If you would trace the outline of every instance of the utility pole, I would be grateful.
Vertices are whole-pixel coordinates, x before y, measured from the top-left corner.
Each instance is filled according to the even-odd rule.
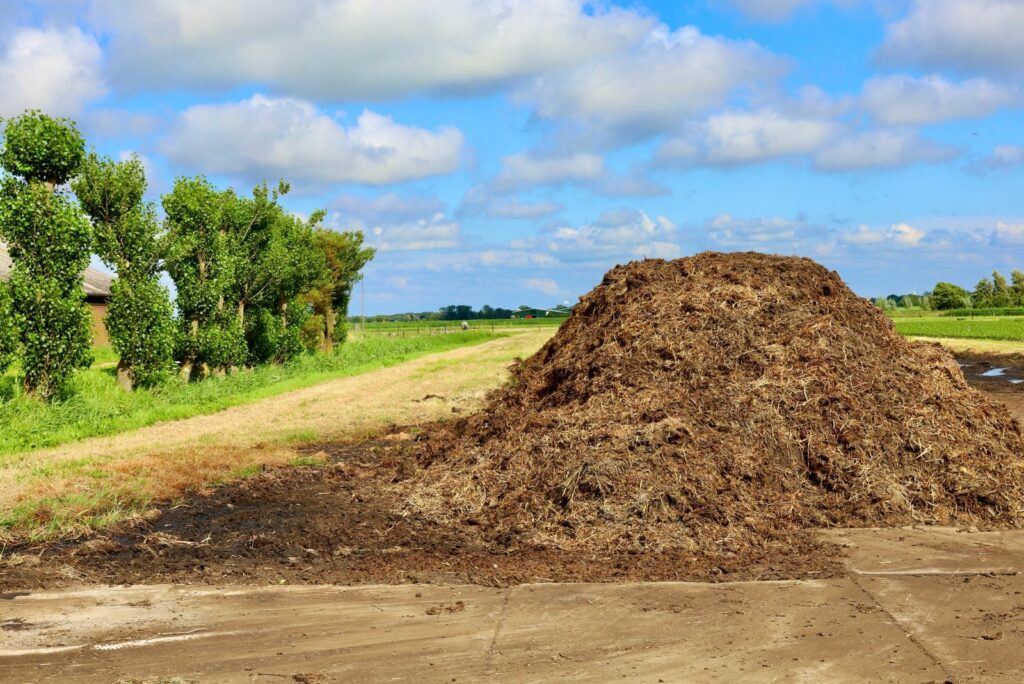
[[[365,337],[366,328],[365,330],[365,275],[360,279],[361,289],[361,319],[362,333]]]

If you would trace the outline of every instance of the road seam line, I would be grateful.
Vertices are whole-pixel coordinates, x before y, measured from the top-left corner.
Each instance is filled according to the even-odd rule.
[[[493,674],[493,661],[496,649],[496,645],[501,633],[506,613],[513,593],[519,587],[513,586],[508,588],[504,601],[498,615],[495,626],[486,655],[483,675],[486,677]]]

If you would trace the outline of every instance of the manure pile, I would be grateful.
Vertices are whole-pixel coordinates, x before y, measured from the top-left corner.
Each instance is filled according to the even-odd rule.
[[[1019,422],[967,385],[955,360],[939,346],[905,341],[881,311],[851,292],[838,275],[807,259],[744,254],[705,253],[675,261],[647,260],[613,268],[540,351],[514,369],[511,385],[490,397],[483,411],[432,430],[418,446],[419,471],[399,486],[410,510],[433,520],[476,530],[482,540],[497,547],[536,545],[595,552],[606,550],[689,550],[709,556],[806,547],[809,528],[835,526],[893,526],[919,523],[1019,527],[1024,523],[1024,438]]]

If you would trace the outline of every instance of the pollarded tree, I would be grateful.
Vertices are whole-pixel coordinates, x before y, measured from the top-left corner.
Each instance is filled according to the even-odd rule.
[[[164,378],[173,364],[174,331],[169,293],[158,281],[162,260],[162,235],[152,205],[143,202],[146,183],[143,165],[137,157],[118,163],[91,153],[85,160],[72,186],[82,206],[93,221],[95,250],[101,259],[117,272],[106,320],[112,346],[119,355],[118,382],[126,388],[154,384]]]
[[[0,164],[8,173],[0,187],[0,235],[7,241],[13,264],[10,286],[13,313],[19,324],[25,389],[29,392],[47,400],[65,391],[75,370],[90,366],[90,316],[85,300],[81,273],[88,266],[92,239],[90,223],[70,197],[59,189],[77,170],[84,155],[84,142],[73,122],[30,111],[7,123]]]
[[[344,339],[344,331],[340,336],[336,330],[336,322],[339,316],[344,317],[347,313],[353,287],[361,278],[361,269],[375,256],[375,249],[363,246],[364,237],[361,231],[347,232],[337,232],[329,229],[317,228],[314,235],[314,243],[324,256],[327,266],[327,276],[323,283],[306,294],[305,298],[312,306],[315,314],[323,318],[323,349],[331,351],[335,342]],[[323,212],[317,212],[312,219],[314,225],[323,219]]]
[[[229,246],[229,220],[236,198],[232,191],[219,192],[203,177],[177,179],[171,193],[163,197],[168,241],[165,256],[165,265],[176,286],[176,302],[181,327],[177,355],[180,361],[180,375],[187,380],[198,366],[205,373],[213,370],[218,372],[242,364],[247,354],[244,333],[234,310],[229,311],[227,298],[234,280],[234,263]]]

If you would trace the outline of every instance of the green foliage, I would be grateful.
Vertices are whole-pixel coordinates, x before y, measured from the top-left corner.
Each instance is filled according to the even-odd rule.
[[[178,178],[171,193],[163,197],[168,237],[165,265],[176,286],[179,329],[177,352],[184,377],[190,376],[194,368],[205,366],[217,369],[225,369],[245,363],[244,331],[227,307],[227,297],[234,282],[234,264],[230,250],[228,231],[231,214],[236,197],[232,191],[219,192],[204,178]]]
[[[19,117],[8,121],[5,132],[5,145],[0,154],[0,165],[11,174],[30,182],[37,181],[59,185],[64,183],[74,174],[81,162],[84,154],[84,142],[74,123],[67,119],[55,119],[31,109]]]
[[[968,294],[964,289],[956,285],[945,282],[938,282],[934,288],[931,296],[932,308],[939,310],[947,310],[962,307],[969,302]]]
[[[16,324],[9,285],[5,282],[0,282],[0,375],[1,377],[15,359],[18,351],[19,341],[19,330]]]
[[[13,317],[20,333],[24,382],[28,390],[45,399],[63,394],[75,370],[90,365],[90,315],[84,301],[81,273],[88,265],[92,239],[91,226],[76,204],[64,193],[53,188],[74,173],[84,154],[82,139],[70,122],[50,118],[36,112],[30,112],[7,123],[5,144],[0,161],[11,176],[5,177],[0,186],[0,236],[7,242],[14,265],[10,286]]]
[[[85,160],[78,176],[72,184],[81,204],[93,221],[95,250],[102,260],[117,271],[118,277],[114,284],[106,322],[112,345],[120,356],[119,368],[129,386],[153,384],[164,379],[172,366],[174,331],[169,293],[159,282],[163,246],[161,232],[153,207],[142,202],[146,186],[144,169],[137,157],[120,163],[91,154]]]
[[[306,293],[304,299],[312,308],[314,314],[324,321],[322,335],[324,347],[330,349],[339,339],[337,320],[346,316],[353,287],[361,278],[360,271],[375,255],[375,249],[363,246],[364,236],[360,231],[340,232],[322,228],[315,230],[314,243],[324,258],[327,266],[326,277],[319,286]],[[322,212],[313,216],[311,223],[315,225],[323,219]]]

